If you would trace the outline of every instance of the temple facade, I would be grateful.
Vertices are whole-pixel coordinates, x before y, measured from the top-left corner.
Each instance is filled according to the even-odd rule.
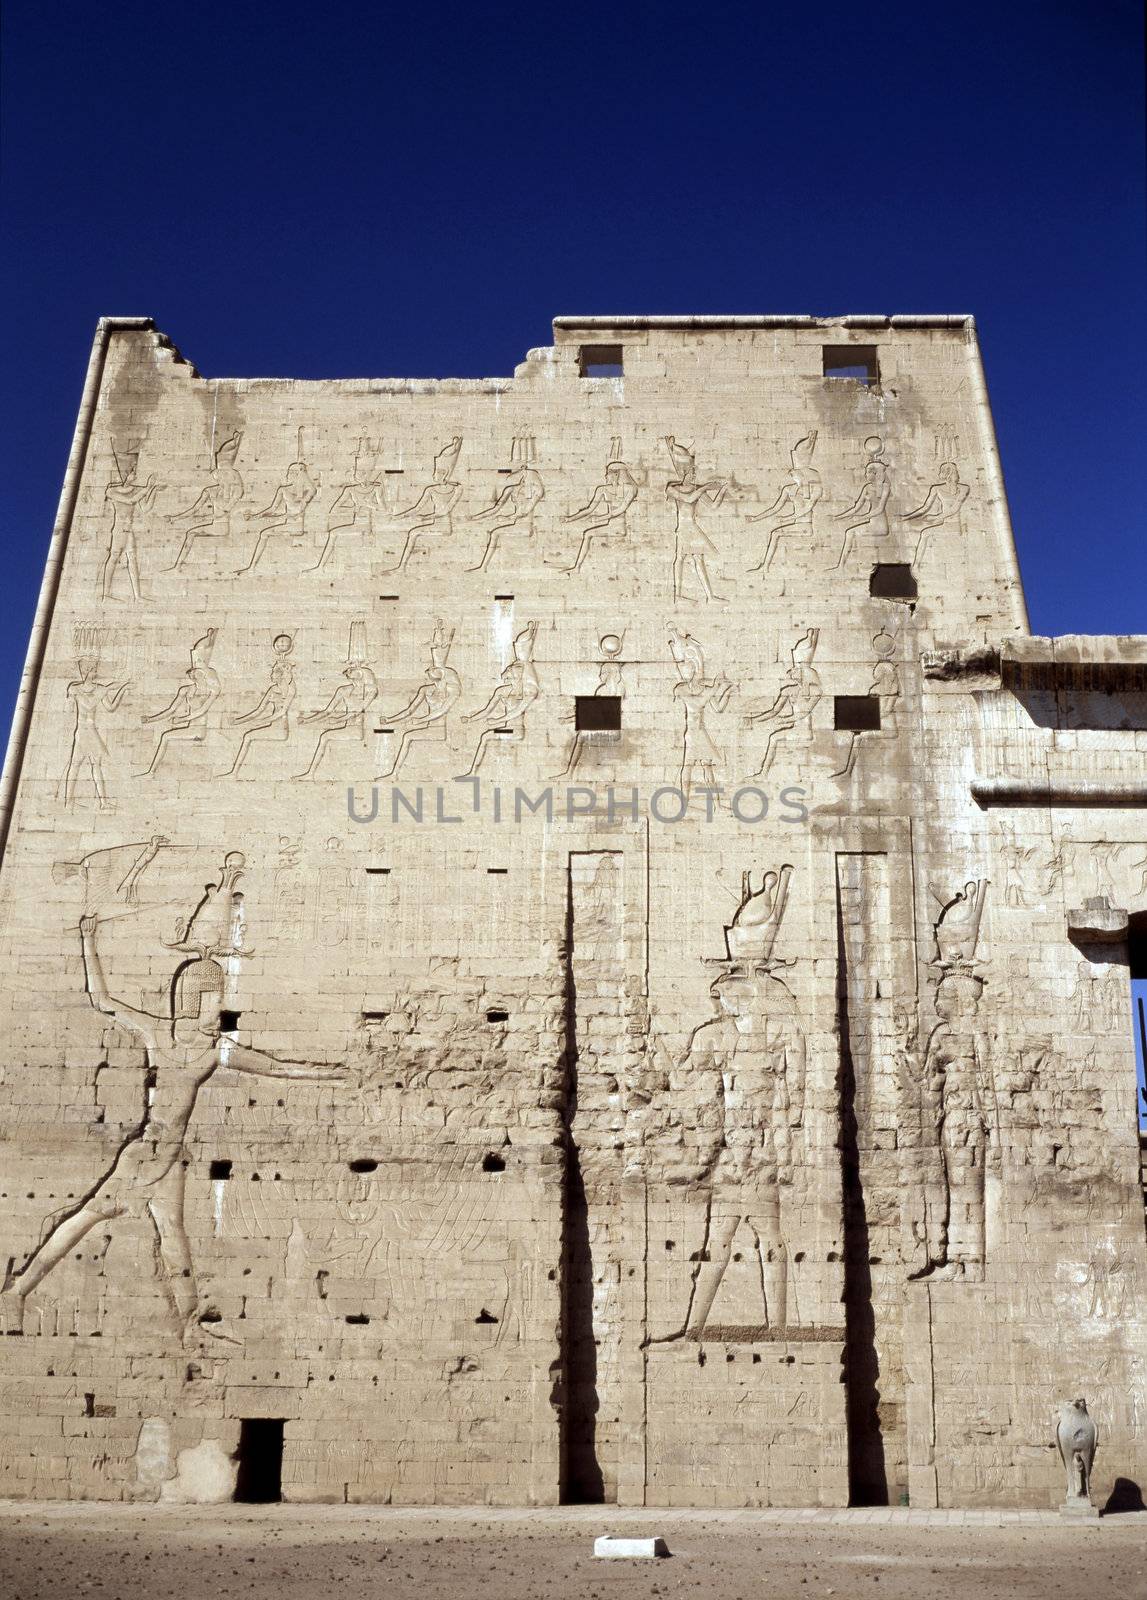
[[[106,319],[98,328],[4,773],[0,937],[0,1495],[414,1503],[1046,1507],[1063,1499],[1057,1408],[1082,1395],[1100,1431],[1093,1495],[1147,1479],[1147,1254],[1137,1126],[1132,980],[1147,975],[1147,639],[1030,634],[975,331],[970,317],[563,317],[509,378],[475,381],[205,379],[147,319]]]

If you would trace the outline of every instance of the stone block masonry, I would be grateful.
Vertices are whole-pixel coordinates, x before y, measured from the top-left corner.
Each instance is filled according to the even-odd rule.
[[[1147,968],[1147,642],[1030,636],[974,328],[967,317],[562,318],[509,378],[479,382],[206,380],[144,319],[107,319],[98,330],[5,770],[0,898],[0,1494],[59,1498],[738,1507],[1058,1507],[1057,1408],[1082,1394],[1100,1427],[1092,1493],[1144,1479],[1146,1257],[1129,984]]]

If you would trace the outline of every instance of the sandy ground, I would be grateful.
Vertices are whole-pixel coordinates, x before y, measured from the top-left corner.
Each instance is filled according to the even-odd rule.
[[[0,1593],[8,1600],[233,1600],[318,1600],[345,1594],[372,1600],[491,1597],[501,1600],[630,1600],[687,1596],[692,1600],[806,1600],[829,1595],[841,1600],[1041,1600],[1058,1595],[1078,1600],[1147,1600],[1147,1514],[1107,1518],[1087,1528],[1037,1522],[949,1527],[920,1522],[805,1522],[768,1513],[621,1513],[586,1507],[524,1513],[276,1505],[203,1508],[0,1502]],[[670,1559],[630,1563],[593,1558],[593,1537],[600,1532],[662,1533],[673,1553]]]

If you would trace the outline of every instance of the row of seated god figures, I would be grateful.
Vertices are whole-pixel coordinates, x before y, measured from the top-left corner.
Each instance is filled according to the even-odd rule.
[[[102,810],[113,809],[115,768],[131,760],[135,779],[152,779],[183,752],[209,755],[212,779],[270,771],[260,754],[270,747],[304,744],[286,768],[294,780],[377,781],[399,777],[414,754],[421,769],[440,752],[451,768],[439,776],[478,776],[494,749],[512,754],[526,739],[529,714],[546,687],[535,659],[539,623],[531,621],[507,636],[509,658],[484,701],[461,711],[467,689],[453,656],[456,628],[438,618],[427,642],[423,677],[399,699],[388,692],[369,651],[366,618],[351,619],[344,665],[305,698],[296,677],[296,634],[269,630],[264,682],[244,680],[242,699],[231,700],[216,662],[219,631],[213,626],[190,644],[187,663],[173,685],[155,691],[152,710],[140,709],[141,690],[106,658],[123,647],[106,625],[78,622],[73,633],[77,675],[66,685],[71,735],[59,796],[69,810],[93,802]],[[669,626],[666,689],[680,709],[683,726],[675,779],[687,801],[695,785],[713,789],[734,778],[720,726],[733,716],[753,743],[745,783],[764,777],[782,747],[793,756],[806,749],[815,712],[825,693],[815,662],[820,629],[809,628],[789,647],[789,664],[776,688],[756,695],[706,664],[706,650],[693,633]],[[862,741],[896,738],[901,690],[897,636],[883,628],[872,639],[873,668],[868,694],[878,708],[874,733],[849,733],[832,778],[845,780],[853,770]],[[627,692],[622,630],[600,635],[597,684],[586,698],[605,696],[622,702]],[[598,734],[574,730],[567,743],[565,767],[550,778],[570,777]],[[358,770],[348,772],[331,758],[340,750],[354,755]],[[373,759],[368,753],[373,736],[386,741]]]
[[[110,522],[97,585],[101,600],[143,599],[139,552],[141,534],[149,548],[167,540],[172,558],[157,574],[187,578],[202,570],[205,547],[220,552],[212,571],[238,578],[269,570],[277,551],[295,572],[330,575],[347,547],[358,541],[388,574],[426,568],[421,559],[448,560],[461,541],[471,554],[461,562],[469,573],[485,573],[503,556],[518,562],[545,536],[544,565],[571,578],[593,568],[601,552],[622,549],[634,532],[673,543],[671,574],[673,600],[722,600],[717,564],[724,554],[747,574],[768,573],[783,545],[794,546],[806,557],[821,547],[837,569],[847,566],[856,554],[921,562],[933,535],[956,541],[964,532],[964,510],[970,491],[953,459],[940,460],[930,479],[900,496],[884,439],[874,434],[864,439],[860,474],[827,499],[822,475],[813,465],[818,433],[811,429],[791,446],[789,467],[767,507],[750,510],[768,496],[730,474],[702,474],[693,447],[666,434],[652,463],[624,460],[621,436],[613,437],[599,477],[584,495],[552,511],[533,435],[515,435],[495,494],[475,504],[460,476],[465,439],[455,434],[438,449],[417,492],[390,489],[391,481],[405,483],[405,468],[390,467],[380,439],[361,438],[350,470],[324,485],[323,474],[305,459],[302,428],[293,459],[265,505],[250,504],[241,467],[243,435],[236,432],[214,447],[208,481],[192,500],[142,471],[138,443],[119,447],[104,497]],[[724,534],[732,524],[765,525],[748,551],[719,550],[714,524],[720,512]]]

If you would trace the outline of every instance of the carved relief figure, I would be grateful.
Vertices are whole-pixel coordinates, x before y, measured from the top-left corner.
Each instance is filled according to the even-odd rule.
[[[775,698],[771,703],[751,701],[746,708],[746,720],[749,725],[759,725],[768,729],[762,760],[754,777],[764,776],[774,758],[779,738],[803,725],[810,724],[813,713],[822,696],[821,680],[812,665],[819,636],[819,629],[809,629],[793,646],[790,653],[791,665],[782,682]]]
[[[141,777],[154,774],[167,751],[172,745],[182,743],[202,743],[207,736],[209,712],[221,694],[221,684],[217,673],[211,668],[210,663],[217,631],[212,628],[190,648],[191,664],[171,703],[161,711],[141,719],[144,724],[163,724],[150,764]]]
[[[260,512],[252,514],[251,520],[265,522],[258,534],[250,560],[245,567],[238,569],[240,574],[252,571],[260,560],[272,538],[285,538],[297,545],[306,537],[306,511],[318,494],[319,481],[312,478],[306,462],[297,459],[287,469],[283,483],[279,485],[270,504]]]
[[[100,594],[104,601],[115,600],[114,587],[116,574],[122,565],[133,600],[141,599],[140,579],[136,543],[136,518],[139,512],[150,509],[160,486],[152,474],[141,484],[138,480],[139,451],[133,450],[116,457],[117,477],[110,482],[105,491],[105,501],[110,505],[112,518],[108,547],[101,571]]]
[[[223,442],[215,452],[210,483],[201,492],[193,504],[183,511],[168,515],[165,521],[184,528],[183,542],[170,571],[179,571],[190,554],[195,540],[200,537],[230,536],[232,529],[232,520],[244,497],[244,483],[235,465],[243,436],[236,432]]]
[[[750,524],[780,515],[769,531],[763,559],[751,571],[768,570],[782,537],[791,534],[799,534],[808,544],[813,536],[813,511],[824,495],[820,474],[811,465],[818,430],[813,430],[795,444],[790,451],[791,467],[773,503],[763,511],[745,518]]]
[[[696,640],[687,633],[683,635],[672,627],[669,636],[670,649],[680,676],[672,692],[684,709],[685,722],[678,787],[689,797],[695,774],[705,788],[716,789],[718,769],[723,765],[723,754],[710,735],[705,720],[706,711],[724,712],[736,685],[722,673],[711,679],[705,677],[703,652]]]
[[[219,917],[192,916],[184,930],[189,941],[181,945],[196,952],[176,969],[172,979],[170,1013],[162,1018],[131,1006],[109,993],[97,949],[98,915],[84,914],[79,927],[88,998],[92,1006],[141,1040],[146,1062],[147,1104],[139,1129],[122,1144],[111,1166],[83,1200],[58,1218],[21,1267],[7,1272],[2,1294],[9,1333],[22,1329],[25,1299],[92,1229],[125,1216],[149,1220],[156,1239],[156,1259],[177,1329],[188,1334],[199,1304],[183,1216],[187,1162],[186,1133],[201,1086],[220,1067],[269,1077],[340,1081],[347,1077],[345,1066],[285,1060],[243,1045],[223,1034],[221,1013],[227,979],[220,961],[235,953],[233,934],[236,917],[226,902]],[[233,857],[225,875],[231,889],[224,902],[233,901],[238,873]]]
[[[929,538],[935,530],[944,527],[962,534],[962,509],[970,493],[969,486],[961,482],[957,465],[951,461],[945,461],[940,465],[938,481],[931,485],[922,504],[904,517],[904,523],[919,535],[913,561],[919,563]]]
[[[290,708],[295,698],[296,690],[293,664],[290,659],[294,644],[293,637],[279,633],[272,642],[273,656],[269,683],[256,705],[246,712],[231,719],[233,726],[245,728],[231,768],[218,776],[229,776],[238,773],[254,740],[285,742],[290,736]]]
[[[695,1029],[674,1075],[693,1078],[694,1089],[719,1109],[718,1124],[710,1130],[699,1180],[709,1188],[709,1204],[705,1240],[697,1262],[683,1328],[668,1337],[703,1339],[713,1304],[732,1257],[734,1238],[742,1224],[752,1237],[759,1277],[761,1326],[780,1330],[789,1325],[788,1252],[783,1226],[781,1188],[790,1175],[803,1116],[806,1047],[790,990],[775,974],[774,946],[787,901],[791,866],[764,875],[760,890],[752,891],[750,874],[745,873],[742,903],[726,932],[727,960],[710,988],[720,1015]]]
[[[1093,964],[1085,958],[1079,961],[1074,996],[1074,1014],[1076,1026],[1080,1031],[1113,1034],[1122,1024],[1121,1011],[1126,1002],[1125,992],[1119,969],[1102,964]]]
[[[421,538],[449,538],[453,533],[452,513],[462,492],[462,484],[451,476],[457,464],[463,441],[461,436],[455,436],[434,458],[432,479],[414,504],[397,514],[400,520],[413,518],[397,565],[387,571],[403,570]]]
[[[985,1255],[985,1179],[989,1142],[998,1137],[998,1117],[986,1040],[976,1025],[983,981],[967,970],[945,971],[936,989],[935,1008],[940,1019],[928,1039],[923,1069],[924,1123],[937,1129],[943,1166],[944,1193],[929,1197],[929,1265],[924,1275],[963,1276],[978,1280],[983,1278]]]
[[[103,715],[115,712],[129,687],[128,681],[116,682],[99,679],[100,631],[92,626],[78,625],[73,636],[77,657],[78,678],[67,685],[66,695],[74,710],[73,736],[64,781],[64,804],[71,809],[76,803],[78,786],[86,772],[90,777],[95,798],[101,810],[109,810],[105,766],[109,754],[102,725]]]
[[[943,907],[933,928],[937,950],[936,964],[943,968],[970,964],[974,959],[989,879],[969,880],[962,890],[946,902],[932,890],[933,898]]]
[[[498,549],[502,535],[511,531],[524,534],[531,542],[534,537],[534,513],[545,494],[543,482],[535,467],[536,445],[533,436],[519,436],[512,440],[510,474],[493,504],[473,517],[474,522],[491,523],[484,552],[478,564],[466,570],[484,571]]]
[[[848,751],[843,767],[832,775],[835,779],[851,775],[862,738],[895,738],[897,733],[897,707],[901,692],[899,675],[892,658],[895,652],[895,638],[883,630],[873,637],[873,649],[877,658],[868,695],[877,700],[879,708],[879,731],[873,730],[863,733],[854,729],[850,735]]]
[[[599,644],[603,659],[599,669],[598,683],[593,692],[593,696],[606,696],[624,700],[625,687],[621,663],[619,659],[623,644],[623,635],[608,633],[601,637]],[[579,731],[575,728],[570,744],[566,767],[555,777],[568,777],[576,771],[587,744],[593,741],[590,731]]]
[[[77,861],[60,861],[53,864],[53,881],[60,885],[79,879],[83,887],[83,901],[85,912],[115,902],[128,907],[137,906],[140,881],[162,850],[173,848],[165,836],[155,835],[149,840],[91,852]]]
[[[448,736],[447,717],[463,692],[460,676],[447,663],[454,634],[438,619],[430,644],[430,663],[423,679],[411,700],[397,713],[388,719],[394,728],[403,728],[390,768],[379,775],[380,779],[392,777],[399,771],[414,741],[444,743]]]
[[[467,776],[476,774],[485,758],[491,742],[503,738],[509,743],[520,744],[525,737],[525,715],[540,693],[540,685],[533,661],[537,624],[531,623],[513,639],[513,658],[502,673],[498,684],[485,706],[462,719],[467,722],[481,720],[485,725],[479,737]]]
[[[563,523],[584,522],[579,548],[572,564],[562,570],[568,573],[580,570],[593,546],[605,542],[619,542],[628,536],[627,514],[638,494],[639,482],[633,470],[621,460],[621,438],[616,436],[611,439],[610,457],[605,467],[602,481],[596,485],[588,502],[562,519]]]
[[[728,488],[727,480],[714,479],[698,484],[694,452],[676,442],[672,435],[662,440],[677,476],[666,484],[666,498],[675,507],[676,539],[673,567],[674,601],[683,599],[686,569],[691,566],[707,601],[723,598],[714,593],[708,568],[708,557],[717,553],[715,545],[699,520],[702,503],[715,508],[722,502]]]
[[[376,699],[379,691],[376,677],[366,662],[365,624],[361,618],[351,622],[348,649],[348,663],[342,674],[343,679],[324,706],[300,717],[300,723],[313,725],[320,730],[311,759],[305,771],[294,776],[301,779],[314,777],[331,742],[355,741],[364,746],[366,741],[366,712]]]
[[[380,441],[364,438],[359,440],[351,481],[340,489],[327,514],[326,539],[318,561],[309,571],[321,571],[335,551],[337,542],[349,536],[373,536],[387,514],[384,470]]]
[[[855,546],[859,535],[869,540],[884,540],[890,533],[888,506],[891,490],[891,479],[888,466],[883,458],[884,444],[878,436],[872,436],[865,440],[866,463],[864,468],[861,487],[854,502],[843,511],[835,514],[833,520],[846,522],[846,526],[841,548],[835,567],[842,567]]]

